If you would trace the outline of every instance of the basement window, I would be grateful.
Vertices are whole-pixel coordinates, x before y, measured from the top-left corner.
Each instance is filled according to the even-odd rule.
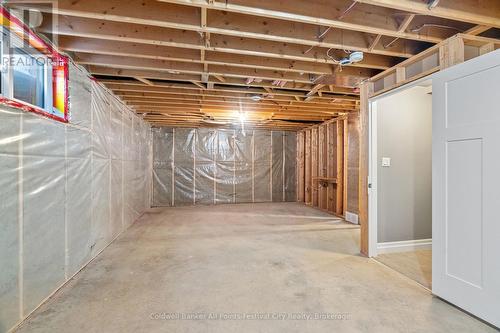
[[[13,65],[12,67],[13,91],[13,98],[15,99],[43,109],[48,107],[45,102],[45,96],[46,88],[49,84],[46,73],[47,71],[46,58],[33,56],[19,49],[15,49],[11,57]]]
[[[68,122],[68,59],[60,54],[50,45],[37,36],[21,21],[9,13],[5,8],[0,6],[1,32],[0,50],[2,55],[1,70],[0,103],[25,110],[25,111],[37,113],[62,122]]]

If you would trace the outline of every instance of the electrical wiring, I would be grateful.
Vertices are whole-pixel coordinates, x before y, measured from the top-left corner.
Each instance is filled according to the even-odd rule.
[[[409,30],[412,32],[419,32],[425,28],[429,27],[433,27],[447,29],[455,30],[459,32],[463,32],[463,30],[455,27],[444,25],[437,24],[425,23],[416,28]]]
[[[326,54],[328,58],[330,58],[335,64],[339,64],[340,62],[340,60],[336,59],[331,55],[330,54],[331,50],[335,48],[331,48],[329,49],[328,49]]]

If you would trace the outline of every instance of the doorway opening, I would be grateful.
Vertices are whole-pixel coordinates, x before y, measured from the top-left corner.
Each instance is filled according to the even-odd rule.
[[[385,265],[399,272],[429,289],[432,289],[432,80],[425,78],[370,100],[370,164],[369,181],[371,185],[369,202],[370,226],[369,244],[371,256]]]

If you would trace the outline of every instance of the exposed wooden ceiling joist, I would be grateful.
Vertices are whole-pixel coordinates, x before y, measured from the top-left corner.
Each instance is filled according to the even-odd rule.
[[[220,53],[224,53],[276,58],[302,61],[326,63],[334,63],[334,61],[328,58],[327,53],[330,45],[322,46],[309,52],[310,45],[287,43],[279,41],[259,40],[240,37],[217,35],[211,35],[210,44],[206,44],[201,36],[196,32],[128,24],[119,22],[110,22],[74,17],[59,17],[57,26],[53,26],[50,16],[46,16],[42,25],[37,30],[44,33],[56,33],[61,36],[68,36],[97,39],[109,41],[136,43],[140,45],[145,44],[166,46],[186,49],[212,51]],[[381,69],[393,66],[399,59],[391,56],[407,57],[415,53],[419,50],[416,46],[403,49],[397,45],[392,45],[387,51],[385,55],[376,54],[376,50],[372,50],[373,54],[367,54],[365,60],[357,66]],[[75,38],[60,37],[61,41],[74,46],[79,40]],[[368,52],[365,37],[359,36],[363,47],[357,49]],[[337,48],[350,46],[338,44]],[[98,42],[89,40],[89,44]],[[200,59],[198,54],[196,59]]]
[[[409,57],[426,49],[458,32],[477,35],[500,25],[500,4],[495,0],[442,0],[430,10],[425,0],[294,0],[280,1],[258,0],[148,0],[134,1],[112,0],[59,0],[56,7],[40,1],[9,0],[8,6],[35,7],[44,12],[42,25],[36,31],[57,37],[59,49],[69,54],[147,120],[159,125],[192,126],[234,126],[240,109],[249,113],[248,125],[260,128],[296,129],[340,115],[359,111],[359,101],[356,83],[396,64]],[[352,51],[364,51],[364,60],[339,67],[339,60],[348,57]]]
[[[344,9],[339,4],[345,3],[349,4],[351,1],[338,1],[336,6],[332,2],[318,1],[313,2],[295,1],[277,2],[265,0],[243,0],[221,1],[191,0],[158,0],[161,2],[178,5],[202,7],[223,11],[290,21],[312,24],[335,28],[383,35],[429,42],[436,43],[441,41],[441,38],[427,35],[422,35],[414,33],[400,32],[394,27],[394,22],[391,22],[384,13],[374,10],[358,13],[359,18],[354,22],[338,19],[338,12]]]
[[[138,76],[159,80],[184,81],[191,83],[179,82],[161,82],[162,86],[174,88],[193,89],[199,90],[201,88],[194,85],[190,81],[202,82],[200,75],[172,74],[162,72],[128,69],[120,69],[101,66],[88,66],[90,73],[97,75],[118,77],[131,78]],[[274,88],[278,88],[267,81],[247,83],[245,79],[239,78],[226,78],[224,85],[220,84],[225,91],[265,93],[264,87]],[[285,86],[276,93],[281,94],[285,94],[291,96],[300,96],[305,91],[310,91],[314,85],[294,82],[287,82]],[[335,87],[332,93],[351,95],[352,100],[359,100],[359,92],[355,91],[351,88]],[[102,80],[108,83],[113,82],[108,79]],[[120,83],[129,84],[123,80],[119,80]],[[209,78],[209,82],[220,83],[215,81]],[[155,82],[156,87],[161,83]],[[216,88],[210,90],[217,90]]]
[[[493,27],[500,27],[500,2],[497,0],[442,0],[433,8],[429,8],[428,2],[420,0],[354,0],[357,2],[377,6],[400,10],[418,14],[438,17],[453,20],[466,22]]]
[[[205,70],[203,65],[196,63],[191,63],[143,58],[122,57],[87,53],[76,53],[75,57],[75,61],[80,64],[97,66],[105,66],[113,68],[146,70],[164,72],[171,74],[181,73],[190,74],[204,74]],[[225,65],[210,65],[208,74],[219,75],[226,77],[247,78],[258,78],[264,80],[274,80],[289,81],[309,84],[313,82],[315,78],[299,73],[253,68],[233,67]],[[334,73],[339,76],[354,76],[360,78],[368,78],[376,74],[372,71],[367,69],[350,67],[346,67],[340,72]]]
[[[123,22],[176,29],[241,37],[261,39],[270,39],[270,33],[255,32],[259,26],[251,17],[242,22],[238,22],[239,30],[225,28],[225,24],[217,26],[210,26],[210,21],[205,28],[200,23],[201,11],[200,6],[221,11],[262,17],[266,18],[340,29],[365,33],[378,34],[412,40],[436,43],[443,39],[432,35],[397,31],[396,23],[388,19],[387,14],[381,11],[373,10],[359,12],[355,17],[355,23],[336,19],[343,6],[336,6],[327,2],[304,2],[298,1],[276,2],[264,0],[234,0],[229,3],[222,1],[207,2],[206,0],[173,0],[168,3],[151,0],[143,0],[139,7],[133,2],[126,2],[118,0],[89,0],[83,1],[59,0],[57,7],[48,6],[41,4],[36,7],[40,10],[58,14],[112,21]],[[23,0],[10,0],[11,5],[23,6]],[[274,40],[279,39],[284,42],[295,42],[282,36],[275,36]],[[272,32],[266,21],[261,28],[265,31]],[[282,31],[276,23],[275,31]],[[292,29],[293,33],[299,33],[299,29]],[[318,43],[317,33],[313,40]],[[339,5],[347,1],[338,1]],[[246,24],[248,29],[242,28]]]
[[[197,87],[180,84],[159,82],[155,82],[155,86],[151,87],[134,81],[102,80],[103,83],[112,90],[120,91],[149,92],[188,95],[200,95],[226,97],[241,98],[249,98],[254,94],[264,95],[269,93],[265,89],[255,88],[243,88],[231,86],[220,85],[211,90],[201,90]],[[294,91],[274,89],[272,93],[274,97],[279,100],[290,101],[294,101],[294,97],[307,97],[306,93],[301,91]],[[334,91],[328,91],[324,96],[317,99],[325,103],[330,102],[331,98],[340,101],[347,101],[353,103],[359,101],[358,97],[349,95],[343,95]]]
[[[294,60],[291,60],[271,54],[272,57],[264,57],[265,52],[261,52],[261,56],[243,55],[236,56],[234,53],[209,51],[205,52],[204,59],[201,61],[200,51],[196,50],[127,42],[109,41],[97,39],[76,37],[59,36],[59,48],[64,51],[79,52],[130,57],[157,59],[185,62],[206,63],[210,65],[223,65],[287,71],[302,73],[327,74],[333,73],[335,65],[332,61],[297,61],[300,57]],[[368,56],[367,59],[355,67],[374,69],[386,69],[397,63],[391,62],[390,58],[376,59],[371,60],[370,58],[377,58]]]

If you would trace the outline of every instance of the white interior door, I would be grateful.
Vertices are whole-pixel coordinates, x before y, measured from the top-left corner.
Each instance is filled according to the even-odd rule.
[[[432,285],[434,294],[500,328],[500,49],[433,75],[433,259]]]

